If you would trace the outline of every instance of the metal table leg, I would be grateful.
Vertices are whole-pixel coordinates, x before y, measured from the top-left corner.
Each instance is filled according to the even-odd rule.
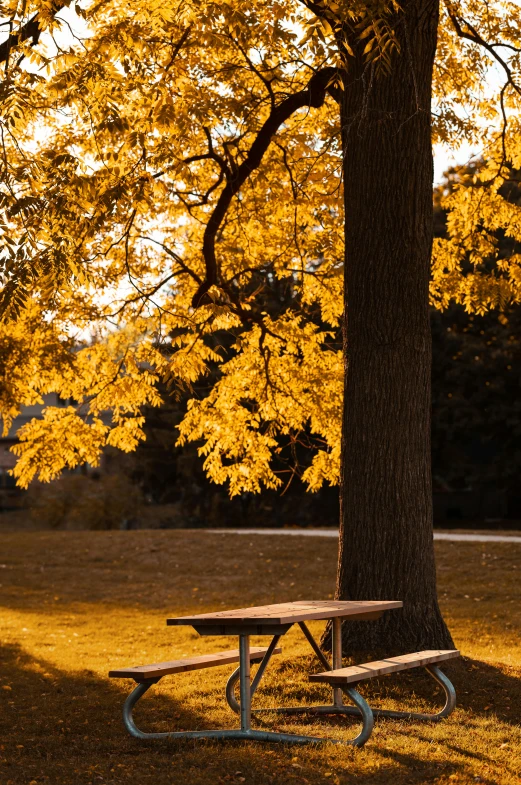
[[[136,725],[133,716],[133,708],[139,700],[159,679],[152,679],[138,684],[125,702],[123,710],[124,725],[132,736],[141,740],[158,739],[180,739],[243,740],[250,740],[266,742],[279,742],[291,744],[318,744],[327,742],[337,744],[353,744],[360,746],[366,741],[372,731],[372,715],[370,715],[371,723],[367,725],[364,705],[360,706],[364,719],[364,726],[361,733],[356,739],[345,742],[335,739],[256,730],[251,728],[251,696],[249,642],[249,635],[241,635],[239,639],[240,669],[240,711],[241,725],[240,729],[228,730],[221,729],[196,731],[150,732],[141,731]]]
[[[279,642],[281,635],[276,635],[272,639],[255,675],[250,687],[250,700],[255,693],[275,649]],[[240,676],[240,667],[233,671],[228,680],[226,687],[226,697],[228,704],[232,710],[238,714],[240,713],[240,705],[235,695],[235,688]],[[326,661],[326,666],[328,666]]]
[[[256,730],[251,728],[251,705],[252,685],[250,679],[250,656],[249,635],[239,635],[239,650],[240,666],[238,676],[240,684],[240,713],[241,725],[240,729],[229,730],[221,729],[194,731],[148,732],[142,731],[137,727],[133,718],[133,710],[136,704],[158,679],[152,679],[138,684],[125,702],[123,710],[124,725],[132,736],[141,740],[158,739],[200,739],[223,740],[250,740],[266,742],[279,742],[291,744],[318,744],[327,742],[337,744],[353,744],[360,746],[366,741],[372,731],[372,716],[368,707],[371,722],[367,723],[365,701],[361,704],[357,703],[364,718],[364,725],[362,731],[356,739],[345,742],[334,739]],[[279,639],[272,641],[270,655]]]
[[[374,723],[373,713],[364,698],[353,688],[347,688],[346,693],[354,704],[354,707],[346,707],[343,702],[342,688],[333,688],[333,705],[315,706],[281,707],[251,710],[251,698],[256,690],[280,636],[275,636],[271,642],[250,688],[246,713],[251,720],[251,714],[271,713],[292,715],[303,714],[327,715],[336,714],[351,714],[360,718],[363,724],[360,733],[355,738],[343,743],[361,747],[370,737]],[[240,682],[240,704],[235,695],[235,689],[237,682],[241,678],[242,664],[231,675],[227,683],[226,692],[227,701],[231,709],[241,715],[241,729],[242,727],[242,707],[243,701],[242,694],[244,689],[246,695],[246,683]],[[335,668],[342,665],[341,619],[333,619],[333,663]],[[331,671],[331,666],[305,624],[303,621],[299,625],[318,658],[324,667]],[[244,682],[250,680],[245,677]]]
[[[250,654],[249,635],[239,635],[239,654],[240,704],[241,731],[246,732],[250,731],[251,727],[251,691],[250,668]]]
[[[334,670],[342,668],[342,622],[341,618],[335,617],[332,621],[332,647],[333,669]],[[342,689],[334,686],[333,691],[333,705],[340,708],[343,704],[342,693]]]

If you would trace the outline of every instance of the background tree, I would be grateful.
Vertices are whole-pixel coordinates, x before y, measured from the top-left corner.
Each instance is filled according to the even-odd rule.
[[[6,425],[19,405],[52,389],[77,404],[53,409],[21,430],[16,475],[24,486],[38,473],[44,481],[81,462],[95,463],[106,444],[131,451],[143,437],[143,407],[160,405],[159,382],[188,390],[214,365],[219,376],[206,398],[192,398],[180,427],[180,441],[199,440],[210,479],[229,485],[231,494],[281,486],[272,461],[283,437],[290,441],[307,432],[314,436],[314,458],[302,477],[312,490],[341,477],[342,512],[338,597],[403,598],[405,611],[379,624],[346,629],[351,648],[442,646],[451,643],[437,606],[433,557],[429,448],[429,266],[432,237],[432,133],[437,140],[479,139],[487,145],[487,165],[473,188],[461,186],[446,198],[448,238],[436,242],[430,298],[442,309],[454,300],[477,312],[520,298],[517,255],[494,265],[497,229],[518,237],[520,211],[499,192],[509,162],[518,167],[518,5],[501,0],[486,6],[472,0],[444,5],[440,19],[437,0],[295,3],[138,3],[109,2],[71,6],[88,22],[85,41],[51,44],[60,24],[56,5],[26,4],[23,15],[5,6],[10,22],[2,100],[2,212],[5,333],[30,372],[7,391]],[[271,316],[265,306],[276,280],[290,280],[296,295]],[[60,345],[31,364],[31,325],[35,321],[48,346]],[[482,89],[496,65],[505,77],[497,93]],[[345,364],[333,334],[344,318]],[[36,22],[49,36],[25,33]],[[345,266],[342,215],[345,206]]]
[[[433,311],[433,471],[454,488],[480,488],[508,492],[510,514],[518,514],[518,489],[521,466],[518,446],[520,429],[519,386],[520,332],[521,309],[518,304],[511,304],[479,314],[464,311],[461,306],[452,304],[445,312]],[[444,182],[435,190],[435,236],[447,239],[447,212],[440,204],[461,186],[467,189],[476,187],[481,167],[479,161],[472,165],[451,170]],[[494,232],[497,257],[485,261],[484,266],[491,274],[497,265],[511,260],[521,249],[518,241],[500,228]],[[516,206],[520,206],[519,172],[507,171],[499,192],[502,197]],[[466,262],[467,273],[472,273],[472,266]]]

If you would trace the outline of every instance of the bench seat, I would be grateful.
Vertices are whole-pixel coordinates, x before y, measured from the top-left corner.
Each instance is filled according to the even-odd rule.
[[[317,682],[324,682],[334,685],[350,684],[382,675],[419,667],[424,667],[460,656],[460,652],[456,650],[427,650],[352,666],[310,675],[309,680]]]
[[[207,654],[168,662],[139,666],[129,667],[112,670],[108,674],[110,678],[131,678],[138,682],[144,682],[153,679],[157,680],[167,675],[219,666],[239,662],[239,649],[211,654]],[[262,660],[268,648],[252,647],[250,651],[250,662],[256,662]],[[273,654],[281,654],[282,648],[274,648]]]

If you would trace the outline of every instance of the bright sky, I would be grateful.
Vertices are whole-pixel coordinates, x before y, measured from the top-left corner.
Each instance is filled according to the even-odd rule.
[[[435,145],[434,150],[434,184],[436,185],[442,182],[444,172],[450,167],[464,165],[480,154],[479,148],[475,146],[471,146],[467,144],[463,144],[457,149],[452,150],[444,145]]]

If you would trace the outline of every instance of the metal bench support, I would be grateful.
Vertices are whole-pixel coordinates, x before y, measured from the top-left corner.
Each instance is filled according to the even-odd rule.
[[[293,715],[303,714],[326,715],[346,715],[360,717],[364,723],[361,734],[350,742],[356,746],[361,746],[367,741],[371,734],[375,717],[384,717],[398,719],[407,719],[431,722],[437,722],[449,716],[456,706],[456,694],[453,684],[437,665],[431,664],[424,668],[442,688],[445,696],[445,704],[439,712],[433,714],[379,709],[372,709],[354,687],[342,686],[333,686],[333,703],[328,705],[313,705],[293,707],[279,707],[253,710],[253,714],[269,713]],[[328,670],[341,668],[341,619],[333,619],[333,631],[333,667],[329,662],[304,622],[298,623],[301,629],[320,662]],[[240,713],[240,705],[235,696],[235,688],[240,676],[240,666],[230,676],[226,689],[226,695],[229,706],[235,713]],[[279,638],[275,637],[272,641],[263,659],[252,684],[251,695],[253,695],[258,686],[270,658],[270,653],[278,643]],[[349,697],[354,706],[346,706],[341,699],[342,692]]]
[[[398,711],[379,709],[372,709],[374,717],[383,717],[399,719],[409,719],[430,722],[437,722],[447,717],[453,712],[456,705],[456,694],[454,686],[447,676],[440,670],[439,666],[433,664],[425,667],[425,669],[431,676],[442,688],[445,695],[445,704],[439,712],[433,714],[429,714],[416,712]],[[358,711],[351,707],[346,707],[346,713],[353,715],[359,715]],[[343,690],[348,690],[344,686]]]
[[[324,706],[279,707],[271,709],[259,709],[251,710],[251,699],[257,688],[268,664],[272,653],[278,643],[280,636],[275,636],[272,640],[255,676],[251,685],[249,698],[250,702],[250,714],[270,713],[291,715],[304,714],[328,715],[335,714],[351,714],[361,718],[363,724],[360,733],[354,738],[346,742],[336,742],[360,747],[364,745],[370,737],[374,726],[374,719],[373,712],[366,701],[355,688],[349,687],[344,690],[337,688],[333,689],[333,704]],[[237,683],[241,678],[241,665],[231,674],[226,687],[226,698],[231,709],[238,714],[241,714],[242,698],[242,687],[240,691],[240,704],[236,697],[235,692]],[[333,647],[335,666],[341,668],[341,619],[334,619],[333,630]],[[303,621],[299,625],[321,663],[330,671],[331,666]],[[343,690],[354,703],[354,707],[348,707],[343,704],[342,695]],[[332,741],[328,739],[321,739],[317,741]]]
[[[133,709],[138,702],[153,685],[161,679],[156,678],[138,683],[126,700],[123,709],[123,719],[125,727],[133,737],[141,740],[156,739],[175,739],[252,740],[266,742],[279,742],[293,744],[319,744],[325,742],[339,744],[354,744],[359,747],[369,738],[373,725],[373,718],[371,710],[363,698],[350,688],[349,693],[355,693],[359,700],[355,700],[364,723],[362,731],[356,739],[346,742],[341,740],[257,730],[251,728],[251,704],[252,686],[250,680],[249,636],[243,634],[240,638],[240,666],[234,673],[240,678],[240,694],[241,700],[239,710],[241,718],[241,728],[230,730],[219,729],[215,730],[159,732],[144,732],[136,726],[133,716]],[[279,638],[273,642],[260,666],[263,672]]]

